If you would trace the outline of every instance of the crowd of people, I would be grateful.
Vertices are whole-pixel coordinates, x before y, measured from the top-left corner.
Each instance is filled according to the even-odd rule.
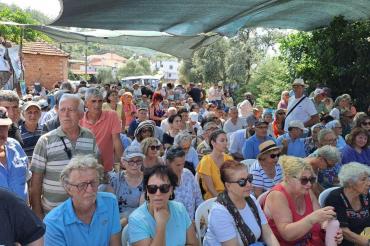
[[[276,108],[264,108],[259,105],[254,94],[247,92],[239,103],[220,81],[206,89],[203,84],[191,83],[187,86],[160,83],[156,88],[136,83],[131,86],[116,84],[89,86],[83,80],[76,88],[68,82],[58,83],[52,91],[30,89],[21,99],[15,91],[0,90],[0,219],[6,223],[0,223],[0,244],[8,245],[16,243],[34,245],[121,245],[122,230],[131,245],[274,245],[370,245],[370,235],[366,228],[370,226],[370,112],[358,112],[349,94],[342,94],[333,100],[329,88],[317,88],[309,94],[304,79],[294,79],[291,90],[281,92],[281,101],[276,102]],[[202,236],[195,228],[195,215],[198,207],[209,198],[214,200],[208,216],[202,222],[206,229]],[[339,221],[339,225],[328,233],[333,221]],[[324,193],[328,193],[326,199],[320,200]]]

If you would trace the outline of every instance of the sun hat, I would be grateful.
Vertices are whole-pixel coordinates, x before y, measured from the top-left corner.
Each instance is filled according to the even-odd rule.
[[[6,108],[4,107],[0,107],[0,125],[3,126],[8,126],[12,124],[12,120],[8,117],[8,113]]]
[[[303,122],[298,120],[293,120],[291,121],[290,121],[288,125],[288,129],[291,128],[298,128],[304,131],[308,130],[307,129],[306,127],[305,129]]]
[[[41,110],[41,106],[39,105],[40,104],[34,101],[30,101],[28,102],[23,106],[23,110],[25,111],[29,108],[33,106],[37,107],[40,111]]]
[[[297,85],[303,86],[305,87],[308,85],[306,84],[305,84],[304,80],[301,78],[297,78],[293,81],[292,86]]]
[[[267,152],[273,150],[281,150],[282,148],[281,146],[277,146],[275,142],[272,140],[268,140],[260,144],[258,148],[259,148],[260,153],[257,155],[257,159],[262,155]]]

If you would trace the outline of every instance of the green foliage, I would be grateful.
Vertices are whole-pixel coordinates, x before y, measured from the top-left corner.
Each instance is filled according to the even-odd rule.
[[[132,76],[149,75],[151,74],[150,63],[148,59],[142,58],[137,60],[131,59],[127,61],[126,65],[118,69],[117,74],[117,78],[120,79],[123,77]]]
[[[95,43],[88,43],[87,48],[87,53],[88,55],[95,54],[99,55],[101,54],[110,53],[114,53],[123,57],[128,58],[130,57],[135,53],[121,46],[114,45],[110,45]],[[84,60],[85,58],[85,44],[83,43],[76,43],[70,44],[66,43],[68,44],[62,44],[62,49],[70,54],[72,59]]]
[[[369,81],[370,75],[370,63],[367,61],[370,56],[370,44],[369,40],[370,34],[370,22],[369,20],[350,23],[341,16],[334,18],[329,27],[306,33],[300,32],[289,36],[281,40],[281,49],[282,59],[286,61],[290,67],[289,72],[292,79],[295,77],[303,77],[313,88],[316,82],[331,88],[333,96],[337,96],[344,93],[348,93],[354,98],[356,106],[361,109],[365,109],[370,103],[369,90],[370,92],[370,85]]]
[[[98,69],[97,74],[97,81],[103,84],[112,83],[114,80],[111,68],[100,68],[102,69]]]

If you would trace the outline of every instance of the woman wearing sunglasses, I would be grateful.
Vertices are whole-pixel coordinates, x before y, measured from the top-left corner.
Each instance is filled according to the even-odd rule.
[[[134,246],[164,245],[168,246],[187,245],[198,245],[198,241],[196,237],[195,230],[187,212],[183,204],[173,201],[174,197],[174,191],[178,181],[175,173],[169,168],[163,165],[160,165],[144,170],[144,182],[145,202],[129,216],[128,231],[129,243]]]
[[[149,168],[154,166],[157,165],[163,164],[163,161],[160,157],[161,143],[158,139],[153,137],[151,137],[144,139],[141,143],[141,147],[142,151],[145,156],[143,163],[143,168]]]
[[[280,244],[286,246],[300,245],[311,246],[324,246],[324,235],[321,230],[321,225],[325,222],[329,221],[335,218],[336,214],[333,207],[328,207],[320,208],[317,199],[311,190],[313,182],[317,181],[311,166],[301,158],[290,156],[284,156],[279,159],[284,173],[283,182],[275,186],[270,191],[265,200],[264,211],[271,227]],[[341,231],[337,231],[336,242],[340,243],[343,238]]]
[[[254,197],[250,196],[252,188],[253,175],[247,173],[245,166],[235,161],[231,160],[223,163],[220,169],[221,178],[226,190],[219,194],[216,201],[211,210],[209,216],[208,226],[204,241],[204,246],[231,245],[264,245],[263,242],[268,245],[279,245],[277,240],[272,231],[260,206]]]
[[[250,172],[253,176],[253,180],[252,184],[254,189],[254,193],[255,197],[258,197],[264,192],[271,189],[274,185],[278,184],[282,179],[282,170],[280,164],[278,164],[278,160],[281,152],[281,147],[277,146],[274,141],[270,140],[260,143],[259,148],[260,154],[257,155],[258,162],[256,162],[250,167]]]

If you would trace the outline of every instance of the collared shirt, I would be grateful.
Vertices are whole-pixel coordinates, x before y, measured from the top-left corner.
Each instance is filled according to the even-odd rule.
[[[205,155],[209,154],[213,151],[212,150],[206,140],[203,140],[197,147],[197,151],[199,159],[200,159]]]
[[[280,136],[277,140],[277,145],[282,145],[282,143],[283,139],[287,139],[288,143],[287,155],[289,155],[303,158],[308,156],[309,153],[305,152],[307,151],[307,148],[305,144],[306,142],[306,138],[299,138],[294,140],[293,141],[289,135],[289,133],[285,133],[285,134]]]
[[[229,118],[225,123],[223,129],[228,135],[238,130],[243,129],[246,125],[245,120],[244,122],[241,118],[237,118],[237,121],[235,125]]]
[[[27,199],[28,191],[27,185],[28,167],[28,158],[26,154],[20,145],[16,140],[11,138],[7,138],[7,140],[4,145],[5,145],[6,157],[7,161],[6,165],[0,162],[0,186],[14,193],[25,201]]]
[[[185,160],[193,164],[194,168],[196,169],[197,166],[199,162],[199,158],[196,150],[191,146],[185,156]]]
[[[113,139],[112,135],[121,133],[121,123],[117,115],[114,111],[102,111],[101,115],[97,122],[94,124],[88,121],[87,116],[88,112],[85,113],[84,118],[80,120],[80,125],[89,129],[94,133],[98,145],[100,150],[104,168],[107,171],[111,171],[113,167],[114,161],[114,150]]]
[[[109,245],[110,239],[113,235],[118,233],[121,229],[119,218],[118,204],[114,194],[102,192],[98,192],[96,198],[96,208],[90,224],[86,224],[78,218],[74,210],[71,198],[66,201],[46,215],[44,222],[46,224],[45,245],[61,246],[70,245],[85,245],[94,246]]]
[[[272,137],[267,135],[262,139],[257,138],[255,134],[254,135],[245,141],[243,148],[243,157],[246,159],[256,159],[258,154],[260,153],[259,149],[259,145],[264,142],[268,140],[271,140],[275,142],[277,141]]]
[[[295,107],[290,114],[286,117],[285,122],[284,130],[287,132],[288,130],[288,126],[290,121],[294,120],[298,120],[302,122],[303,123],[307,122],[312,116],[318,114],[318,113],[313,102],[307,97],[300,102],[300,104]],[[302,97],[298,98],[295,98],[294,96],[289,99],[287,111],[288,112],[300,101]]]
[[[237,131],[231,134],[230,139],[229,153],[233,154],[237,153],[242,155],[243,153],[243,147],[247,137],[246,133],[247,133],[246,129],[240,129],[242,130],[237,130]]]
[[[28,131],[24,123],[20,127],[20,131],[23,142],[23,148],[27,155],[29,159],[30,162],[31,160],[34,148],[39,138],[41,137],[42,133],[42,129],[40,125],[38,125],[34,132],[32,132]]]
[[[35,147],[31,163],[31,172],[41,173],[44,175],[42,187],[43,188],[42,201],[42,205],[45,212],[49,211],[53,208],[57,206],[68,198],[67,194],[60,181],[60,176],[62,169],[68,164],[70,160],[65,150],[65,147],[62,141],[63,138],[67,148],[71,150],[72,156],[79,154],[85,155],[92,154],[98,157],[98,150],[96,140],[94,136],[90,130],[81,127],[80,130],[79,136],[75,143],[72,143],[65,134],[59,126],[58,128],[40,137],[40,138]]]
[[[316,109],[319,114],[324,113],[324,114],[328,114],[329,112],[324,103],[324,102],[321,101],[317,103],[314,99],[315,98],[311,98],[312,102],[313,102]]]

